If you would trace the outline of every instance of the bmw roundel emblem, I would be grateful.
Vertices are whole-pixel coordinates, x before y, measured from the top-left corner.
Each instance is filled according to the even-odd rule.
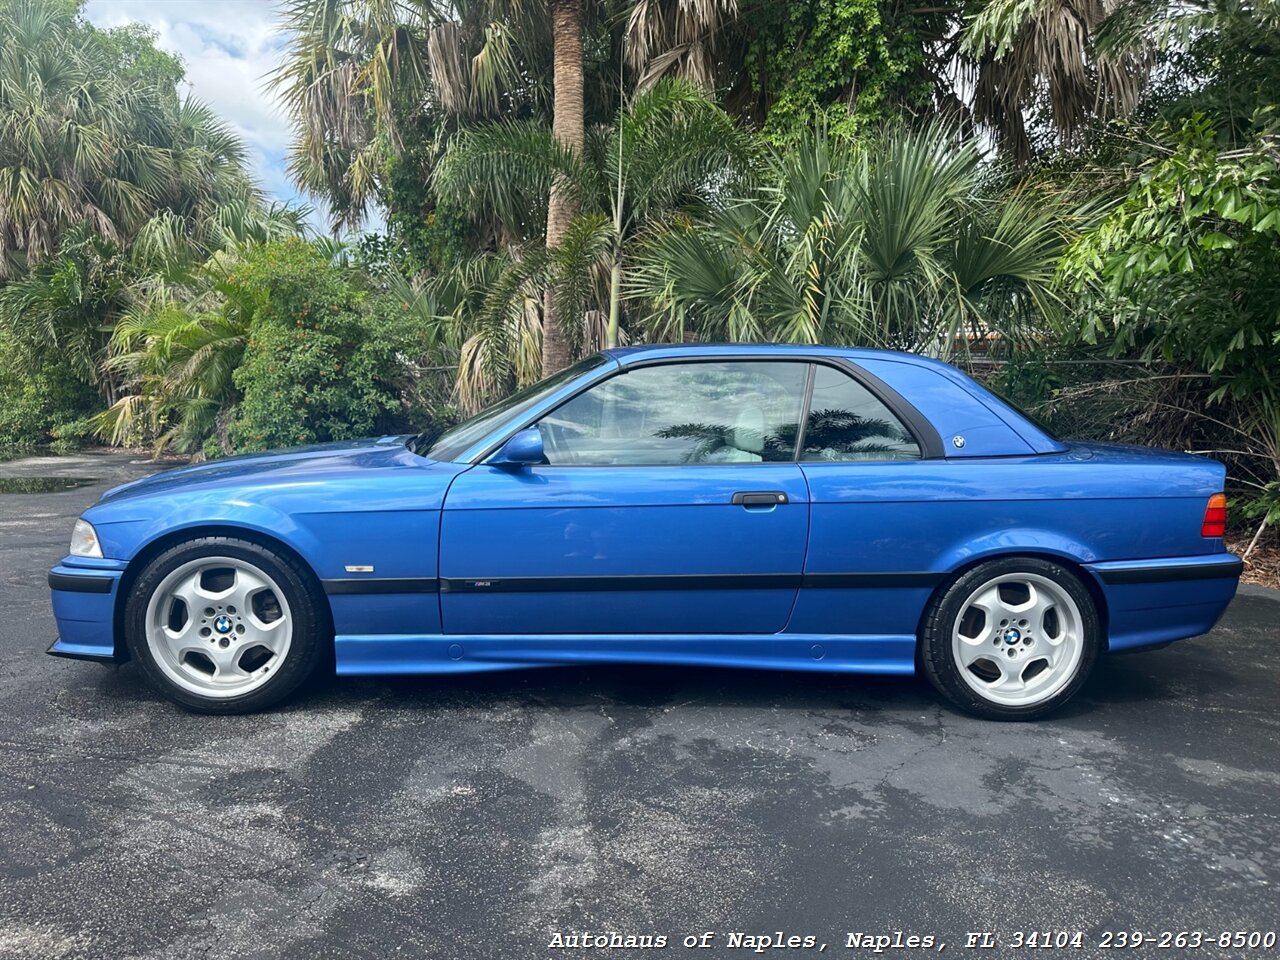
[[[965,447],[965,438],[961,435],[955,435],[952,439],[953,446],[958,449]]]
[[[1003,638],[1007,644],[1015,644],[1022,638],[1019,630],[1011,627],[1005,631]]]
[[[216,618],[213,624],[214,630],[221,634],[227,634],[231,632],[233,628],[232,622],[229,617],[223,615]]]

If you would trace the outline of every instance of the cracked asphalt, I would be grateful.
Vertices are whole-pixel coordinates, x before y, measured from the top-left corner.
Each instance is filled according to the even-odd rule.
[[[1011,948],[1015,931],[1081,931],[1084,947],[1067,955],[1095,956],[1105,931],[1279,931],[1280,833],[1280,594],[1246,587],[1213,634],[1157,652],[1104,659],[1081,696],[1058,716],[1029,726],[976,722],[942,707],[922,681],[680,669],[592,668],[446,679],[320,680],[281,709],[255,717],[191,716],[152,695],[134,667],[108,668],[44,656],[54,634],[44,573],[64,553],[73,520],[107,486],[156,469],[122,454],[0,463],[0,477],[94,477],[93,484],[52,494],[0,494],[0,958],[519,958],[659,955],[758,956],[728,944],[729,933],[812,935],[828,956],[873,956],[847,944],[850,932],[934,936],[933,949],[887,948],[880,956],[964,955],[968,931],[991,932],[1001,946],[976,956],[1028,956]],[[664,950],[549,948],[555,932],[667,936]],[[1192,956],[1274,956],[1207,943]],[[708,949],[685,950],[682,937],[715,931]],[[818,947],[765,950],[768,955],[814,955]],[[1183,953],[1146,946],[1140,955]]]

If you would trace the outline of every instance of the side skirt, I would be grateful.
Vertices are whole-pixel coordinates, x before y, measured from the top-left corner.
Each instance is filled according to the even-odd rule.
[[[581,664],[617,664],[634,663],[903,675],[914,674],[915,637],[911,636],[772,635],[686,636],[575,635],[558,637],[505,635],[430,636],[340,635],[336,637],[336,672],[341,675],[428,674],[472,672]]]

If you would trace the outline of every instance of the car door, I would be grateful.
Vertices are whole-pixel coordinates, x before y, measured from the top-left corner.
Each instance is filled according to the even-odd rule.
[[[769,634],[785,628],[799,588],[809,524],[808,488],[794,455],[809,366],[795,361],[719,360],[666,362],[626,367],[564,402],[538,421],[547,463],[518,469],[480,464],[456,478],[442,512],[440,551],[442,621],[445,633],[459,635],[601,634],[606,635]]]
[[[947,489],[946,460],[924,457],[928,443],[923,420],[882,383],[860,370],[861,381],[845,365],[816,365],[798,459],[810,489],[812,533],[806,556],[803,585],[788,632],[898,637],[913,645],[919,613],[940,577],[931,566],[950,536],[947,516],[931,509],[934,498]]]

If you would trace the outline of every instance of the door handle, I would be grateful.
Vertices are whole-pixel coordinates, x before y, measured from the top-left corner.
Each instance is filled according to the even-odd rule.
[[[734,493],[731,500],[732,504],[746,507],[755,506],[774,506],[789,503],[787,493],[780,491],[745,491]]]

